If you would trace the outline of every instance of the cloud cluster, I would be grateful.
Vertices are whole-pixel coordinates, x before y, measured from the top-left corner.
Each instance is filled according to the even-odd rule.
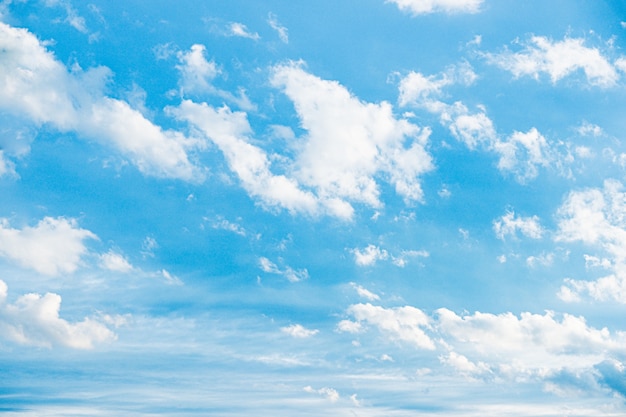
[[[557,212],[558,221],[557,241],[568,242],[579,242],[584,244],[588,247],[598,251],[600,256],[588,255],[586,259],[588,266],[609,270],[610,274],[599,279],[590,281],[571,279],[567,279],[559,294],[561,298],[567,301],[576,301],[586,295],[598,301],[615,301],[626,304],[626,203],[626,195],[623,184],[616,180],[605,180],[603,188],[593,188],[571,192]]]
[[[131,160],[144,174],[160,177],[176,178],[191,181],[202,180],[202,171],[191,162],[188,151],[203,147],[202,143],[192,140],[177,132],[163,129],[150,121],[126,102],[106,96],[103,91],[104,86],[111,74],[107,68],[99,67],[84,71],[78,68],[70,71],[52,55],[34,35],[25,29],[15,28],[0,22],[0,44],[4,58],[0,64],[0,110],[25,119],[38,126],[46,124],[62,132],[75,132],[84,137],[97,140],[116,149]]]
[[[437,12],[452,13],[476,13],[480,11],[480,7],[484,0],[386,0],[386,2],[396,4],[400,10],[410,13],[415,16],[417,15],[428,14]]]
[[[71,323],[59,317],[61,297],[53,293],[48,293],[42,296],[34,293],[22,295],[12,304],[7,303],[7,285],[0,279],[0,335],[4,338],[20,344],[46,347],[63,346],[78,349],[92,349],[94,345],[115,340],[116,336],[108,327],[99,321],[92,318],[86,318],[79,322]]]
[[[511,313],[495,314],[478,312],[460,315],[446,308],[437,309],[431,316],[417,308],[410,306],[388,308],[367,303],[351,305],[345,313],[352,318],[338,322],[337,331],[352,333],[364,333],[370,328],[378,329],[388,339],[404,345],[433,352],[438,355],[441,362],[463,374],[485,377],[518,378],[548,378],[563,370],[593,372],[594,366],[604,361],[623,354],[626,332],[611,333],[607,328],[598,329],[588,325],[584,318],[550,311],[540,314],[525,312],[518,316]]]
[[[279,275],[284,276],[288,281],[293,282],[297,282],[308,279],[309,275],[306,269],[295,270],[291,267],[287,266],[283,269],[279,268],[276,264],[265,257],[261,257],[259,260],[259,265],[262,270],[267,273]]]
[[[244,112],[234,112],[227,106],[218,108],[184,99],[180,106],[170,109],[171,114],[188,123],[200,134],[215,144],[222,152],[230,168],[237,176],[249,194],[260,199],[262,204],[268,207],[279,207],[295,213],[314,215],[326,214],[347,219],[353,216],[353,202],[376,208],[381,207],[379,181],[389,182],[407,202],[421,201],[423,196],[419,176],[434,168],[426,147],[430,131],[416,126],[403,119],[396,119],[389,103],[374,104],[361,102],[338,83],[324,80],[306,72],[301,63],[290,63],[273,67],[271,81],[274,87],[281,89],[294,104],[296,111],[307,134],[300,139],[294,159],[281,155],[270,155],[263,149],[253,144],[253,133]],[[275,174],[279,169],[285,173]]]
[[[494,221],[493,228],[496,235],[499,239],[503,240],[508,236],[516,237],[518,231],[525,236],[534,239],[538,239],[542,237],[544,231],[537,216],[525,217],[515,215],[514,211],[509,211],[500,218]]]
[[[584,72],[586,80],[590,85],[602,87],[611,87],[617,84],[620,77],[618,71],[621,67],[619,59],[614,65],[603,55],[599,49],[585,46],[585,40],[580,38],[566,38],[561,41],[554,41],[544,36],[533,36],[520,52],[515,53],[508,51],[497,54],[484,54],[488,61],[510,72],[517,78],[524,76],[530,76],[538,80],[541,74],[548,74],[552,83],[556,83],[562,79],[578,71]]]
[[[441,123],[448,128],[451,134],[470,149],[484,148],[499,155],[498,168],[503,172],[512,174],[521,184],[538,176],[538,167],[548,167],[554,159],[548,141],[535,127],[525,133],[516,131],[508,137],[502,137],[497,132],[493,122],[488,116],[485,107],[478,105],[476,111],[472,111],[459,100],[451,104],[442,101],[445,88],[457,84],[470,85],[476,81],[477,76],[467,62],[436,75],[426,76],[417,72],[410,72],[399,81],[399,106],[418,108],[439,116]]]

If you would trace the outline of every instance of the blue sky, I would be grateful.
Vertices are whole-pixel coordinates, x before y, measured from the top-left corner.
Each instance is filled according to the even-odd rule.
[[[386,0],[292,2],[272,1],[139,1],[5,0],[0,3],[0,411],[6,416],[417,416],[617,416],[626,414],[626,147],[622,140],[626,125],[626,8],[619,1]]]

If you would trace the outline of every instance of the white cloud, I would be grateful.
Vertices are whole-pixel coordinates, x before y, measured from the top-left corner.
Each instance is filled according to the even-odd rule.
[[[553,264],[554,258],[554,253],[544,253],[537,256],[529,256],[526,260],[527,265],[532,268],[539,266],[549,266]]]
[[[399,267],[405,267],[408,263],[410,258],[426,258],[430,256],[429,252],[422,250],[416,251],[418,250],[403,250],[399,256],[392,256],[392,260],[393,264]]]
[[[510,211],[498,219],[493,222],[493,228],[496,235],[499,239],[503,240],[508,236],[516,237],[518,231],[525,236],[534,239],[539,239],[543,236],[544,231],[539,222],[539,218],[537,216],[527,217],[516,216],[514,211]]]
[[[484,0],[386,0],[386,2],[396,4],[400,10],[416,15],[426,14],[438,12],[453,13],[476,13],[480,11],[480,7]]]
[[[59,317],[59,313],[61,302],[61,297],[53,293],[48,293],[43,296],[32,293],[20,296],[13,305],[6,302],[7,294],[7,285],[0,279],[0,335],[4,338],[21,344],[48,347],[57,345],[80,349],[92,349],[95,344],[113,341],[117,336],[106,326],[95,319],[87,318],[79,322],[71,323]]]
[[[281,327],[281,331],[295,338],[308,338],[313,336],[320,332],[316,329],[311,330],[306,328],[299,324],[294,324],[286,327]]]
[[[79,228],[76,221],[72,219],[45,217],[35,227],[27,226],[21,229],[12,228],[7,219],[0,219],[0,255],[45,275],[57,275],[61,273],[72,273],[77,269],[81,258],[87,251],[84,240],[89,239],[97,239],[97,236],[88,230]]]
[[[224,155],[231,169],[239,178],[243,186],[252,196],[260,198],[263,204],[269,207],[282,207],[291,212],[301,212],[313,215],[318,214],[320,210],[319,203],[312,193],[301,190],[297,182],[283,175],[275,175],[271,172],[269,159],[264,150],[249,143],[252,132],[244,112],[233,112],[226,106],[216,109],[204,103],[198,104],[185,99],[178,108],[171,110],[177,117],[190,123],[209,139],[217,145]],[[340,208],[331,213],[342,217],[347,217]]]
[[[229,25],[229,35],[233,36],[242,37],[254,40],[261,39],[258,33],[249,31],[246,25],[238,22],[234,22]]]
[[[580,242],[603,253],[602,259],[600,266],[610,269],[612,273],[594,281],[587,281],[571,279],[566,279],[563,287],[559,293],[562,299],[570,301],[577,300],[585,294],[596,300],[603,301],[617,301],[621,303],[626,303],[626,204],[626,194],[621,183],[615,180],[606,180],[602,189],[589,189],[571,192],[557,212],[558,224],[557,241],[566,242]],[[588,264],[590,258],[587,254],[586,260]],[[600,259],[598,256],[590,259]]]
[[[509,51],[499,54],[484,54],[489,62],[511,72],[516,78],[527,75],[539,80],[540,73],[548,74],[553,84],[579,70],[583,71],[589,84],[602,87],[611,87],[617,83],[619,76],[614,66],[601,53],[597,48],[585,47],[585,39],[575,38],[566,38],[561,41],[553,41],[543,36],[533,36],[530,41],[521,52],[513,53]]]
[[[418,348],[432,350],[436,348],[434,343],[424,330],[430,327],[430,319],[425,313],[418,309],[410,306],[391,308],[385,308],[368,304],[358,304],[352,305],[348,308],[347,313],[354,318],[356,324],[352,324],[348,321],[341,322],[338,330],[351,332],[361,328],[362,324],[368,324],[374,326],[394,340],[405,342],[413,345]]]
[[[268,18],[268,23],[272,29],[276,31],[280,39],[283,43],[287,44],[289,40],[288,37],[288,29],[280,24],[278,21],[277,16],[272,13],[269,13]]]
[[[118,253],[113,250],[109,250],[107,253],[100,255],[100,260],[101,266],[105,269],[116,272],[126,273],[131,271],[134,269],[127,259],[122,254]]]
[[[294,103],[303,127],[308,133],[302,138],[293,158],[277,154],[268,155],[265,150],[251,143],[253,134],[245,113],[232,111],[226,105],[218,109],[204,103],[199,104],[185,99],[179,107],[170,109],[171,114],[189,123],[201,134],[218,146],[232,170],[239,178],[244,188],[267,208],[283,208],[293,213],[304,213],[314,216],[326,214],[349,220],[354,214],[353,201],[377,208],[382,207],[377,180],[382,179],[394,185],[396,192],[408,202],[423,200],[419,176],[433,168],[430,155],[424,150],[430,130],[423,130],[403,119],[396,119],[388,103],[375,104],[363,103],[336,82],[325,81],[304,71],[301,64],[292,63],[273,67],[271,83],[282,90]],[[273,170],[280,170],[283,174],[274,174]]]
[[[307,269],[303,269],[295,270],[291,267],[287,266],[283,269],[279,268],[276,264],[265,257],[261,257],[259,260],[259,266],[264,272],[283,276],[290,282],[297,282],[308,279],[309,275]]]
[[[540,134],[536,128],[532,128],[527,133],[515,132],[505,141],[498,141],[493,144],[493,149],[500,154],[500,159],[498,163],[498,168],[503,171],[511,172],[515,175],[519,182],[525,182],[526,180],[533,179],[538,175],[538,166],[549,166],[551,158],[549,154],[550,150],[548,143],[544,136]]]
[[[598,137],[602,135],[603,134],[603,130],[600,126],[584,121],[577,129],[578,134],[582,136],[587,136]]]
[[[478,375],[491,373],[488,365],[483,362],[473,363],[468,358],[453,351],[439,357],[442,364],[449,366],[455,369],[461,374]]]
[[[180,84],[184,91],[193,92],[209,92],[214,90],[212,83],[213,79],[221,72],[214,61],[208,61],[205,57],[206,49],[204,45],[194,44],[188,52],[179,51],[177,55],[180,62],[176,67],[181,73]]]
[[[425,109],[431,113],[439,115],[442,124],[448,127],[452,135],[458,140],[466,144],[470,149],[474,149],[477,145],[486,143],[488,147],[497,141],[497,134],[491,120],[486,114],[485,110],[482,106],[478,106],[478,112],[472,112],[460,101],[450,104],[443,102],[440,98],[443,94],[443,88],[454,84],[471,85],[478,78],[468,63],[463,63],[459,65],[450,67],[446,71],[435,76],[426,76],[420,73],[411,72],[399,81],[399,96],[398,101],[400,106],[411,106]]]
[[[345,204],[347,200],[363,203],[375,208],[380,208],[379,189],[375,176],[381,177],[396,187],[396,192],[408,201],[420,201],[423,195],[418,176],[433,169],[431,158],[425,149],[430,131],[416,126],[404,119],[397,119],[393,114],[391,105],[385,101],[377,104],[363,102],[353,95],[343,86],[336,82],[324,80],[306,72],[300,62],[274,66],[271,81],[274,86],[283,90],[294,104],[303,128],[308,132],[304,137],[293,167],[294,174],[300,183],[316,190],[317,195],[323,199],[334,199]]]
[[[362,250],[355,248],[350,251],[354,254],[355,262],[358,266],[370,266],[375,264],[379,260],[386,260],[389,256],[386,250],[380,248],[371,244]]]
[[[575,369],[588,368],[601,361],[608,351],[619,351],[625,339],[624,334],[618,333],[613,337],[607,328],[598,329],[588,326],[584,318],[565,314],[559,317],[553,312],[549,311],[543,314],[522,313],[519,317],[511,313],[495,314],[477,312],[471,315],[460,316],[444,308],[437,310],[433,325],[444,338],[447,344],[471,359],[482,361],[501,374],[545,374],[565,367]]]
[[[213,223],[212,228],[217,229],[226,230],[232,232],[241,236],[246,236],[246,230],[240,225],[236,223],[231,222],[224,218],[218,217]]]
[[[58,6],[64,8],[66,12],[67,16],[65,22],[83,34],[88,32],[84,18],[78,14],[77,10],[72,7],[70,1],[56,0],[45,0],[45,5],[49,7],[53,7]]]
[[[165,131],[148,120],[126,102],[105,96],[102,89],[110,75],[108,68],[100,67],[85,71],[78,69],[71,72],[49,52],[45,48],[34,35],[24,29],[18,29],[0,22],[0,48],[4,50],[6,58],[0,62],[0,71],[3,75],[0,85],[0,109],[13,115],[25,118],[37,125],[46,123],[63,132],[71,131],[113,146],[126,156],[145,174],[160,177],[166,177],[197,181],[202,179],[203,173],[189,159],[188,150],[202,148],[205,144],[186,138],[177,132]]]
[[[317,390],[313,389],[311,386],[307,386],[302,390],[309,393],[318,394],[324,397],[329,401],[333,403],[337,402],[340,398],[339,393],[335,389],[326,387],[321,388]]]
[[[359,296],[365,298],[370,301],[375,301],[380,299],[380,297],[376,294],[357,284],[353,282],[349,283],[355,291],[356,291]]]
[[[623,353],[626,340],[626,332],[612,332],[605,328],[596,328],[587,324],[585,318],[566,314],[560,314],[550,311],[540,314],[525,312],[518,315],[511,313],[494,314],[481,312],[458,314],[445,308],[438,309],[431,316],[412,306],[389,308],[367,304],[350,305],[346,312],[352,319],[338,322],[336,331],[348,333],[363,333],[369,328],[376,328],[392,341],[405,343],[419,349],[442,351],[439,360],[464,375],[490,377],[494,375],[513,379],[530,377],[547,378],[565,369],[575,372],[592,372],[595,365],[614,355]]]

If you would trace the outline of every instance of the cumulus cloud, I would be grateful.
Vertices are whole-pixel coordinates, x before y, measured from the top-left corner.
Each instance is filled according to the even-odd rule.
[[[566,38],[561,41],[554,41],[544,36],[534,36],[524,46],[522,51],[515,53],[508,51],[498,54],[484,54],[488,61],[510,72],[517,78],[524,76],[530,76],[537,79],[543,74],[548,74],[553,84],[580,70],[584,73],[587,81],[590,85],[602,87],[610,87],[615,85],[619,79],[619,75],[614,65],[603,55],[599,49],[585,46],[585,40],[580,38]]]
[[[63,132],[72,131],[115,148],[128,158],[146,175],[196,181],[202,178],[202,171],[192,163],[187,152],[193,149],[202,148],[204,144],[190,139],[175,131],[164,130],[150,121],[126,102],[108,97],[103,92],[104,85],[111,74],[107,68],[100,67],[85,71],[79,69],[71,72],[51,54],[33,34],[26,30],[12,27],[0,22],[0,48],[5,51],[5,57],[0,64],[0,109],[14,115],[25,119],[36,125],[47,124]]]
[[[125,256],[110,249],[107,253],[100,255],[100,263],[102,268],[112,271],[117,272],[126,273],[132,271],[134,268],[126,258]]]
[[[252,132],[245,113],[241,112],[233,112],[226,106],[217,109],[204,103],[199,104],[185,99],[178,108],[171,110],[177,117],[190,123],[215,144],[222,152],[230,168],[238,177],[246,191],[254,197],[258,197],[266,207],[282,207],[291,212],[307,213],[312,215],[320,213],[320,204],[315,196],[310,192],[302,190],[296,181],[283,175],[274,175],[271,170],[271,162],[264,150],[250,143]],[[341,216],[341,211],[332,213]]]
[[[531,128],[527,133],[515,132],[506,141],[499,141],[493,144],[493,149],[500,154],[500,159],[498,163],[498,168],[503,171],[513,173],[520,183],[537,177],[539,166],[549,166],[551,160],[550,153],[550,149],[547,141],[544,136],[540,134],[536,128]]]
[[[320,332],[316,329],[308,329],[299,324],[294,324],[286,327],[281,327],[281,331],[295,338],[308,338],[313,336]]]
[[[46,347],[63,346],[78,349],[91,349],[96,344],[108,342],[115,340],[116,336],[107,326],[93,318],[86,318],[81,322],[71,323],[59,317],[59,312],[61,304],[61,297],[53,293],[48,293],[42,296],[34,293],[22,295],[12,304],[7,303],[7,285],[0,279],[0,334],[3,338],[20,344]]]
[[[232,103],[245,110],[255,110],[256,106],[250,101],[243,89],[239,89],[238,96],[232,93],[218,88],[213,84],[214,79],[221,74],[221,70],[213,60],[207,60],[206,55],[206,46],[199,44],[193,44],[189,51],[178,51],[177,56],[179,63],[176,67],[180,73],[180,78],[179,82],[182,96],[204,94],[217,96],[230,103]]]
[[[356,304],[349,307],[347,311],[348,315],[353,316],[354,322],[347,321],[339,323],[338,330],[352,332],[360,330],[363,325],[370,325],[375,327],[394,340],[411,344],[421,349],[431,350],[435,349],[435,345],[432,339],[425,333],[425,329],[430,327],[430,319],[422,310],[409,306],[393,308],[386,308],[366,303],[368,304]]]
[[[479,104],[474,112],[459,100],[451,104],[441,101],[446,87],[457,84],[468,85],[474,83],[477,77],[468,63],[463,63],[436,75],[426,76],[420,73],[410,72],[399,81],[399,105],[420,108],[439,116],[441,123],[448,128],[453,137],[471,149],[482,147],[499,155],[498,168],[505,173],[512,173],[521,184],[538,176],[538,168],[549,166],[556,159],[547,140],[535,127],[525,133],[516,131],[507,138],[503,138],[497,132],[493,122],[488,116],[485,107]]]
[[[181,73],[180,85],[186,91],[192,92],[201,91],[213,91],[212,80],[221,72],[214,61],[208,61],[205,56],[206,49],[204,45],[194,44],[188,52],[179,51],[177,55],[180,62],[176,67]]]
[[[26,226],[21,229],[12,228],[7,219],[0,219],[0,255],[26,267],[45,275],[55,275],[74,272],[78,268],[81,258],[87,251],[84,241],[88,239],[97,239],[97,236],[88,230],[80,228],[75,219],[45,217],[35,226]]]
[[[563,242],[580,242],[600,252],[604,255],[600,265],[611,270],[611,274],[593,281],[566,279],[558,296],[567,301],[575,301],[585,294],[598,301],[617,301],[621,303],[626,303],[626,204],[626,194],[623,190],[623,184],[616,180],[606,180],[602,189],[593,188],[571,192],[557,212],[557,216],[559,221],[556,239]],[[593,256],[586,258],[587,261],[600,258]]]
[[[534,239],[539,239],[543,236],[544,231],[539,222],[539,218],[537,216],[527,217],[517,216],[514,211],[510,211],[493,222],[493,228],[497,238],[503,240],[508,236],[516,237],[518,231],[525,236]]]
[[[452,13],[476,13],[480,11],[480,7],[484,0],[386,0],[386,2],[395,4],[402,11],[407,12],[415,16],[417,15],[428,14],[437,12]]]
[[[384,102],[380,104],[363,103],[338,83],[324,80],[306,72],[301,64],[292,63],[273,67],[271,83],[281,89],[293,101],[302,125],[308,133],[302,137],[294,158],[277,154],[268,155],[265,150],[253,144],[253,133],[245,113],[232,111],[226,106],[218,108],[185,100],[176,108],[170,109],[173,115],[191,124],[197,132],[216,144],[223,153],[230,168],[237,176],[246,190],[268,208],[282,208],[294,213],[304,213],[315,216],[325,213],[349,220],[354,214],[353,202],[377,208],[382,206],[378,181],[382,180],[394,185],[395,191],[408,202],[421,201],[423,196],[419,176],[433,168],[431,158],[425,148],[430,131],[421,129],[404,119],[398,119],[393,115],[391,105]]]
[[[506,378],[529,377],[546,378],[565,369],[593,374],[593,367],[610,357],[624,352],[625,332],[612,332],[607,329],[590,326],[583,317],[546,311],[542,314],[523,312],[519,316],[509,312],[498,314],[480,312],[459,314],[443,307],[430,314],[411,306],[389,308],[367,304],[354,304],[347,309],[346,314],[352,318],[341,320],[337,325],[337,331],[348,333],[363,333],[373,328],[385,335],[389,340],[420,349],[436,351],[441,362],[462,374],[473,376],[491,377],[495,375]]]
[[[607,328],[599,329],[589,326],[584,318],[566,314],[558,315],[550,310],[543,314],[522,313],[519,317],[511,313],[495,314],[477,312],[460,316],[447,309],[443,308],[436,311],[436,318],[433,322],[433,326],[444,338],[447,345],[469,357],[489,365],[489,368],[502,374],[534,374],[539,375],[565,368],[581,369],[590,367],[602,360],[608,351],[619,352],[626,335],[619,332],[613,336]]]
[[[386,250],[382,249],[375,245],[371,244],[362,250],[357,248],[350,250],[353,254],[355,259],[355,263],[359,266],[370,266],[375,264],[379,260],[386,260],[389,256]]]
[[[294,176],[303,184],[314,189],[321,198],[359,202],[377,208],[381,206],[377,177],[382,178],[395,186],[396,192],[408,201],[421,201],[423,194],[418,176],[433,169],[431,158],[425,148],[430,131],[412,124],[406,120],[396,118],[389,103],[364,103],[337,82],[324,80],[306,72],[301,63],[290,63],[274,67],[271,81],[274,86],[281,89],[294,104],[303,129],[307,131],[294,164]]]

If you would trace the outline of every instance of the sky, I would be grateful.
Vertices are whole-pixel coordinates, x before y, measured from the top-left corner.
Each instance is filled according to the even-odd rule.
[[[152,1],[2,0],[0,8],[0,412],[8,417],[89,416],[348,416],[352,417],[619,416],[626,414],[626,102],[626,6],[619,0],[480,0]]]

